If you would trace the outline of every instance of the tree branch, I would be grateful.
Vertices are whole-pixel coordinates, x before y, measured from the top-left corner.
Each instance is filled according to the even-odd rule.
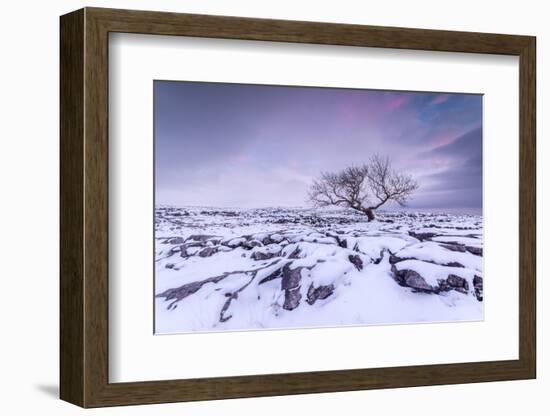
[[[389,201],[394,201],[403,207],[413,193],[418,189],[418,184],[411,176],[393,171],[389,157],[383,157],[375,155],[370,158],[368,163],[358,167],[352,166],[336,173],[323,172],[319,180],[314,180],[308,194],[310,202],[315,206],[322,207],[333,205],[348,207],[366,213],[369,209],[369,218],[373,216],[371,211],[377,209]],[[373,200],[376,202],[368,202]]]

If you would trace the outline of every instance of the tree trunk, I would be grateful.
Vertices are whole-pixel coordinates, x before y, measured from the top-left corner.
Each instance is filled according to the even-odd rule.
[[[374,211],[370,208],[366,208],[362,211],[367,215],[368,219],[368,222],[370,222],[375,219]]]
[[[351,208],[364,214],[368,217],[368,222],[370,222],[375,219],[374,211],[373,208],[366,208],[358,204],[356,205],[352,205],[350,206]]]

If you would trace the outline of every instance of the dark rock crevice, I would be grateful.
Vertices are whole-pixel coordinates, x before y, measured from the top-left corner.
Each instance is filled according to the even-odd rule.
[[[283,267],[282,272],[281,288],[284,292],[284,301],[283,308],[287,310],[292,310],[298,307],[300,301],[302,296],[300,292],[301,285],[302,271],[305,267],[297,267],[293,269],[288,264]]]
[[[307,300],[306,300],[309,305],[313,305],[317,300],[323,300],[327,298],[332,295],[335,289],[333,284],[327,285],[321,285],[315,288],[312,282],[308,289],[307,296]]]
[[[360,256],[358,255],[350,255],[349,254],[348,259],[355,267],[358,271],[364,270],[363,269],[363,262]]]
[[[477,275],[475,275],[473,279],[474,293],[475,296],[478,301],[483,301],[483,278]]]

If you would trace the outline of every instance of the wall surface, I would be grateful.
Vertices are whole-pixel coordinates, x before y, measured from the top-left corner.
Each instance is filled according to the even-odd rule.
[[[538,306],[539,355],[537,380],[390,390],[148,406],[87,411],[88,414],[194,414],[296,414],[305,412],[317,414],[392,414],[453,415],[497,413],[538,415],[549,414],[550,364],[544,353],[549,330],[542,330],[549,314],[544,301],[550,301],[550,293],[545,290],[544,274],[548,266],[543,250],[549,239],[550,228],[540,213],[549,209],[548,193],[542,190],[550,170],[542,165],[550,162],[550,147],[544,140],[545,104],[550,101],[550,87],[547,74],[550,70],[550,34],[545,1],[463,1],[457,2],[425,1],[361,1],[235,0],[222,2],[213,0],[148,1],[144,0],[106,1],[83,1],[54,0],[46,2],[22,0],[3,4],[0,21],[2,60],[0,67],[1,96],[0,105],[1,122],[0,181],[3,198],[0,207],[0,240],[2,291],[0,306],[2,337],[0,344],[0,380],[2,395],[0,407],[3,414],[25,414],[29,413],[63,415],[77,414],[83,410],[58,400],[58,151],[58,89],[59,85],[58,16],[84,6],[95,6],[288,19],[537,35],[538,48],[538,203]]]

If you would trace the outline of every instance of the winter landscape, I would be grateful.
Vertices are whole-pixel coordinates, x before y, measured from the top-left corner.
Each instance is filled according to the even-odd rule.
[[[473,215],[386,212],[379,214],[379,219],[369,223],[362,214],[342,209],[284,209],[280,208],[240,210],[159,206],[156,210],[156,331],[162,333],[194,331],[334,326],[466,320],[478,320],[483,318],[482,217]]]
[[[483,227],[482,206],[482,95],[469,94],[394,91],[174,81],[154,81],[155,136],[154,287],[155,334],[257,330],[477,321],[484,319]]]

